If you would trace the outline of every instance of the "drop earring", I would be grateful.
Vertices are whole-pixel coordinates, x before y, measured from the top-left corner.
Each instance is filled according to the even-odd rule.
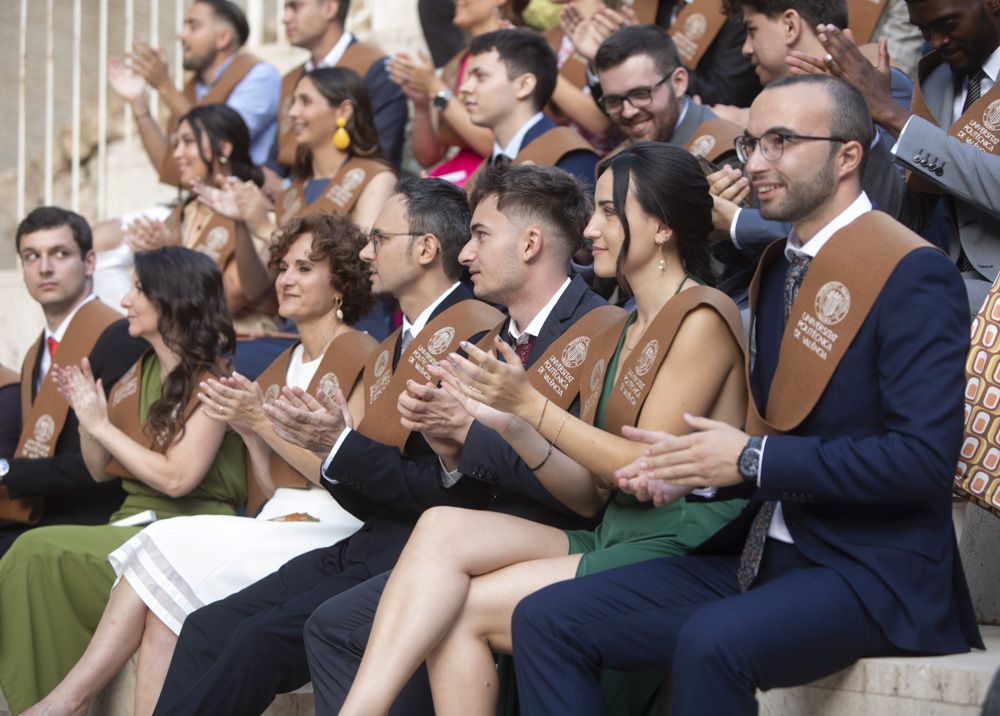
[[[347,123],[347,118],[341,117],[336,120],[337,129],[333,136],[332,141],[333,146],[340,150],[345,150],[351,145],[351,138],[348,132],[345,128]]]
[[[660,274],[664,274],[667,264],[665,257],[665,252],[663,243],[660,246],[660,251],[661,255],[658,264],[658,269]]]
[[[343,299],[342,297],[338,297],[336,312],[335,314],[338,320],[342,322],[344,318],[344,315],[342,309],[342,303]]]

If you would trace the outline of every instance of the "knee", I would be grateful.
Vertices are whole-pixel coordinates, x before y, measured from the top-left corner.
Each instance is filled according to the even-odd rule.
[[[514,610],[511,623],[511,637],[516,650],[519,645],[527,645],[551,639],[555,639],[566,642],[571,638],[573,629],[567,629],[559,607],[559,599],[553,597],[554,588],[548,588],[527,596],[518,603]]]
[[[435,506],[423,512],[417,523],[408,544],[415,543],[425,546],[446,545],[453,548],[456,534],[463,534],[472,527],[470,515],[473,511],[460,508],[444,506]]]
[[[689,671],[697,673],[710,668],[714,673],[721,669],[728,671],[740,670],[742,661],[739,639],[733,637],[740,632],[739,626],[731,615],[720,610],[709,607],[701,610],[693,615],[679,631],[672,661],[674,673]]]

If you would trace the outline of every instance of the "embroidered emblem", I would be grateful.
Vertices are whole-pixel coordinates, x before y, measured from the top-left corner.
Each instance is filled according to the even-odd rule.
[[[381,377],[385,372],[389,364],[389,351],[387,349],[382,351],[382,352],[377,358],[374,365],[374,373],[376,378]]]
[[[693,13],[685,22],[683,34],[695,41],[701,38],[706,32],[708,24],[707,20],[703,14],[699,13]]]
[[[327,190],[326,195],[332,202],[342,207],[347,205],[352,197],[355,189],[363,183],[366,175],[365,169],[355,168],[348,171],[340,183],[331,187]]]
[[[717,142],[716,138],[709,134],[698,136],[690,145],[690,152],[697,157],[705,157],[713,150]]]
[[[44,414],[37,419],[34,428],[34,439],[41,443],[47,443],[53,437],[55,430],[55,424],[53,419],[49,414]]]
[[[602,381],[606,366],[606,360],[602,358],[595,365],[590,378],[590,388],[592,392],[596,392],[598,389]]]
[[[455,334],[454,328],[450,327],[445,327],[437,331],[428,342],[427,346],[432,355],[436,356],[445,351],[451,343]]]
[[[115,407],[128,398],[137,392],[139,380],[135,370],[132,369],[121,379],[114,390],[111,400],[111,407]]]
[[[983,115],[983,123],[989,130],[994,131],[1000,130],[1000,98],[990,103]]]
[[[832,281],[823,285],[817,293],[814,306],[817,318],[827,325],[834,325],[842,321],[850,310],[851,299],[849,290],[842,282]]]
[[[582,336],[575,339],[568,344],[562,353],[561,360],[564,366],[568,368],[575,368],[583,364],[587,357],[590,341],[589,337]]]
[[[279,397],[280,393],[280,387],[276,384],[271,384],[265,392],[264,397],[265,402],[271,402],[275,400]]]
[[[327,397],[332,398],[340,388],[339,382],[337,376],[331,372],[322,376],[318,383],[317,393],[325,394]]]
[[[653,339],[646,344],[635,366],[635,373],[639,376],[645,375],[651,369],[652,365],[656,358],[659,346],[657,340]]]
[[[293,211],[297,211],[301,204],[299,190],[294,187],[290,187],[285,193],[282,198],[282,207],[285,214]]]

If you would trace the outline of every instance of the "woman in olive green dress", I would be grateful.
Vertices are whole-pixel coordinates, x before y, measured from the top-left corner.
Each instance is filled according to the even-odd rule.
[[[115,577],[107,555],[140,530],[140,526],[114,526],[115,522],[152,509],[157,519],[193,514],[231,514],[246,498],[242,443],[224,424],[190,408],[199,381],[211,374],[220,375],[236,342],[219,269],[208,256],[187,249],[171,247],[136,255],[135,283],[121,303],[127,311],[130,335],[146,339],[152,348],[122,380],[122,384],[133,375],[138,393],[138,425],[112,424],[102,384],[95,382],[85,358],[80,366],[52,367],[57,384],[79,419],[83,457],[91,476],[98,481],[113,479],[108,469],[128,476],[122,481],[127,496],[108,526],[52,526],[29,531],[15,542],[0,564],[0,688],[15,715],[40,699],[61,680],[83,653],[106,605]],[[112,393],[112,403],[127,401],[129,390]]]
[[[567,532],[507,515],[437,507],[422,516],[384,590],[362,663],[341,715],[385,713],[420,661],[427,660],[437,714],[492,714],[499,692],[494,653],[511,653],[511,614],[522,597],[558,581],[643,560],[689,552],[738,514],[744,501],[679,497],[666,507],[657,508],[615,491],[614,471],[641,456],[643,446],[601,429],[612,389],[619,385],[621,368],[635,349],[645,354],[654,331],[647,333],[674,297],[709,282],[708,235],[711,230],[712,198],[696,160],[688,152],[663,144],[642,142],[599,164],[595,211],[584,235],[593,241],[594,269],[599,276],[617,276],[635,294],[636,310],[616,337],[593,425],[560,410],[531,387],[512,350],[498,342],[505,363],[469,345],[469,360],[452,355],[448,386],[474,417],[500,432],[553,495],[582,515],[606,514],[595,532]],[[707,416],[739,426],[747,408],[737,308],[721,294],[702,286],[715,304],[701,303],[684,315],[655,376],[636,369],[651,384],[635,424],[678,434],[689,432],[684,413]]]

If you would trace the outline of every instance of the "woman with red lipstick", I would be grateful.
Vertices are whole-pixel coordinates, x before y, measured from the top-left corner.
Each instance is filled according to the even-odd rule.
[[[188,517],[155,522],[112,553],[109,559],[119,580],[87,650],[66,678],[30,713],[61,714],[85,713],[91,700],[138,650],[139,656],[133,714],[143,715],[153,711],[182,621],[195,608],[230,595],[275,570],[298,554],[333,543],[353,533],[361,524],[336,503],[325,489],[311,483],[319,477],[319,458],[278,438],[260,411],[265,394],[293,388],[336,394],[338,385],[355,420],[362,418],[364,404],[359,375],[376,341],[349,327],[372,303],[367,277],[357,251],[363,237],[344,217],[313,215],[292,221],[276,235],[269,254],[281,316],[296,321],[301,339],[266,371],[257,385],[237,375],[203,381],[200,386],[201,414],[214,428],[227,425],[243,437],[248,468],[249,513],[255,512],[262,497],[268,500],[253,520],[248,517]]]

